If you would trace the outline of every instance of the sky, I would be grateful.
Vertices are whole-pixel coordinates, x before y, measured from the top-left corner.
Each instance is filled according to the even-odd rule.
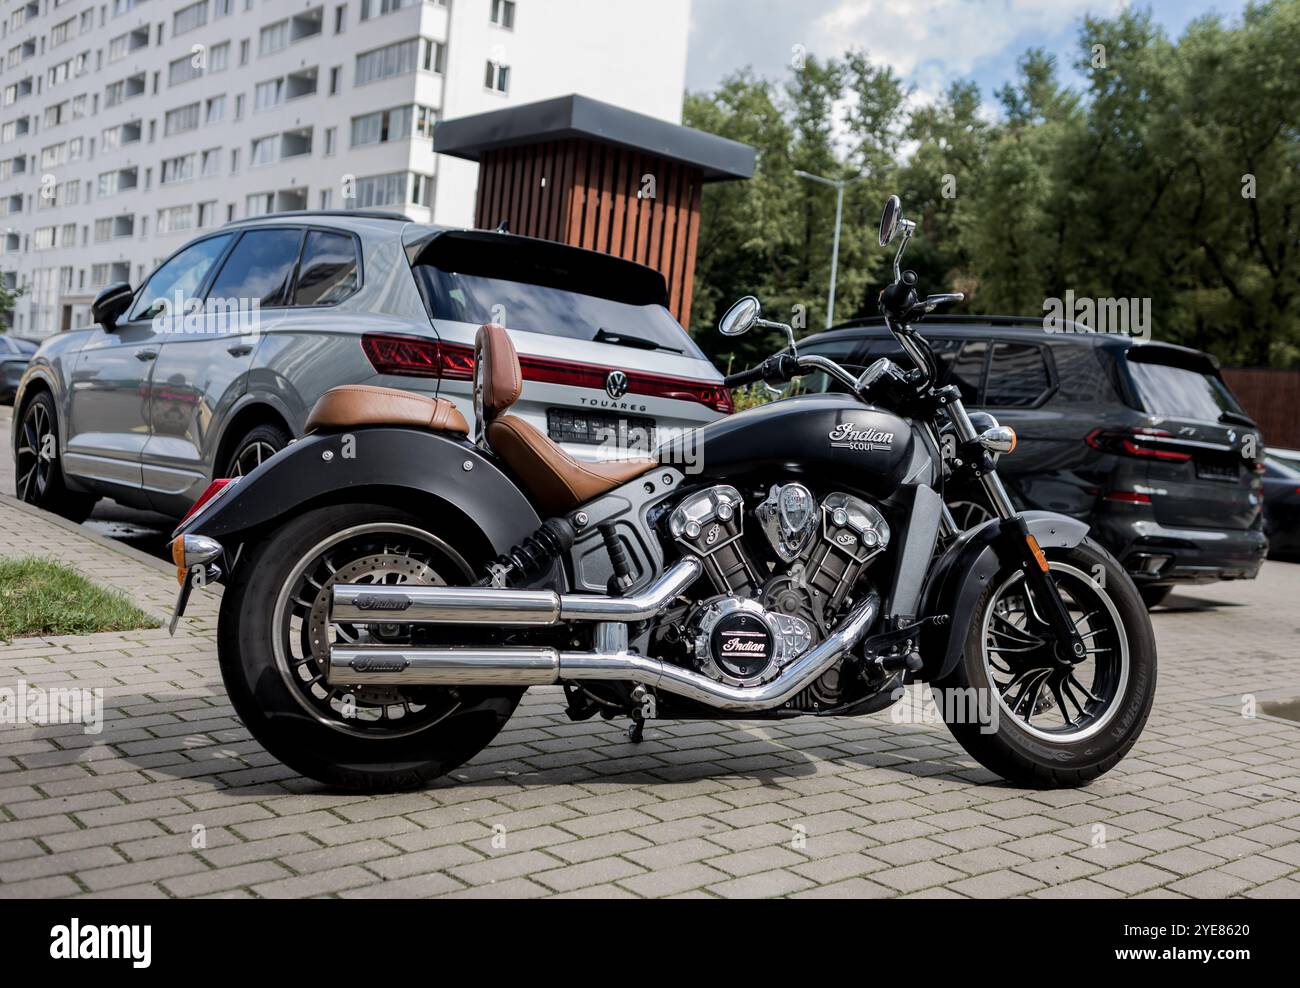
[[[1062,79],[1070,83],[1077,79],[1070,66],[1078,56],[1078,29],[1085,13],[1111,16],[1127,5],[1127,0],[693,0],[686,87],[693,91],[711,89],[730,73],[748,65],[761,76],[783,81],[797,46],[819,58],[834,57],[853,47],[864,47],[874,61],[891,65],[915,90],[915,98],[923,103],[939,95],[954,78],[974,78],[988,100],[999,86],[1015,77],[1017,58],[1029,47],[1041,47],[1057,54]],[[1132,6],[1150,6],[1156,19],[1170,36],[1177,37],[1189,21],[1211,11],[1233,19],[1245,8],[1245,0],[1153,0]]]

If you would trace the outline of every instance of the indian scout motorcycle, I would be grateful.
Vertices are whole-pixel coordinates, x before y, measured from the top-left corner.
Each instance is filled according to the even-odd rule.
[[[768,719],[862,715],[887,708],[910,683],[927,682],[937,696],[990,701],[937,704],[955,738],[984,766],[1013,783],[1039,787],[1078,786],[1111,769],[1138,739],[1153,702],[1157,657],[1146,609],[1122,567],[1071,517],[1014,508],[996,472],[996,457],[1015,448],[1013,431],[965,410],[955,387],[937,387],[935,357],[914,324],[959,293],[918,298],[915,273],[898,269],[914,227],[891,196],[882,217],[880,244],[900,241],[880,308],[911,369],[882,357],[858,377],[822,356],[800,356],[791,328],[762,319],[756,298],[740,299],[721,320],[720,332],[735,336],[756,327],[785,330],[790,346],[725,383],[783,384],[802,374],[824,373],[843,390],[787,397],[717,421],[662,446],[657,457],[581,463],[509,410],[521,388],[520,364],[504,328],[484,325],[475,341],[475,437],[453,403],[390,389],[345,385],[322,396],[308,420],[307,435],[237,482],[216,482],[178,530],[172,547],[181,586],[178,616],[196,582],[225,581],[219,624],[219,662],[235,711],[259,742],[293,769],[325,783],[368,791],[415,787],[447,774],[493,741],[529,686],[562,685],[571,719],[629,717],[633,741],[647,718]],[[981,483],[998,516],[964,532],[953,523],[940,493],[945,480]],[[674,463],[699,463],[701,472],[685,475]]]

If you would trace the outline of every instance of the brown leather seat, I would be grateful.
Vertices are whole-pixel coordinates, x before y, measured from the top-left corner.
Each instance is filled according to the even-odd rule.
[[[428,429],[463,436],[468,436],[469,427],[464,417],[452,402],[444,398],[435,398],[397,389],[363,385],[345,385],[330,389],[318,399],[306,422],[305,431],[309,433],[322,429],[333,429],[374,425],[389,425]]]
[[[542,510],[550,514],[562,514],[653,469],[658,461],[650,458],[621,459],[602,462],[581,462],[572,457],[552,440],[520,417],[502,414],[519,398],[522,380],[517,354],[506,330],[498,325],[489,324],[480,328],[476,337],[474,398],[480,436],[485,434],[488,445],[500,456],[524,485]]]

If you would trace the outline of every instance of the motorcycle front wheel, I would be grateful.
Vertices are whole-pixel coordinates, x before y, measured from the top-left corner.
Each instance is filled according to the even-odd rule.
[[[1026,586],[1022,570],[1006,570],[992,580],[976,604],[959,664],[950,677],[934,685],[935,702],[957,741],[986,768],[1012,783],[1037,788],[1078,787],[1113,768],[1136,742],[1149,716],[1156,688],[1156,646],[1146,608],[1138,592],[1118,562],[1098,544],[1087,539],[1074,549],[1048,551],[1050,571],[1087,651],[1082,661],[1071,663],[1059,659],[1049,629]]]
[[[474,577],[471,565],[453,543],[429,530],[422,518],[382,505],[349,504],[327,506],[305,513],[270,533],[237,568],[223,594],[217,634],[222,677],[236,712],[253,736],[275,757],[301,774],[332,786],[372,793],[422,787],[470,759],[492,741],[512,714],[524,691],[520,688],[367,687],[354,689],[325,681],[323,660],[330,643],[355,641],[362,632],[357,627],[329,622],[329,601],[334,583],[470,585]],[[409,644],[410,625],[373,628],[385,644]]]

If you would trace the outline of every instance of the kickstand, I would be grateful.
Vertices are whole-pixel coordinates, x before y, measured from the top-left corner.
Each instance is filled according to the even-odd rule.
[[[626,731],[629,742],[635,744],[639,743],[643,740],[645,721],[641,718],[633,718]]]

